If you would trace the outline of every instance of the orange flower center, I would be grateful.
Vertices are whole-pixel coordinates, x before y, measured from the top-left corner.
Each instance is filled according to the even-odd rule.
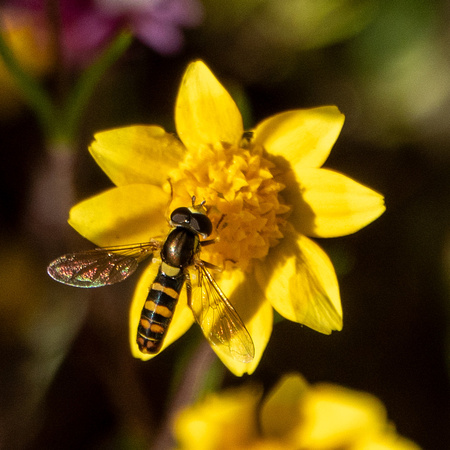
[[[274,165],[264,155],[263,149],[259,146],[254,146],[249,139],[244,138],[239,147],[224,143],[213,146],[204,145],[193,152],[189,152],[184,162],[170,174],[174,196],[174,205],[185,205],[194,194],[198,202],[204,201],[215,231],[211,238],[216,238],[216,243],[202,249],[202,258],[225,269],[237,267],[247,271],[251,266],[251,261],[256,258],[260,259],[266,256],[270,247],[275,246],[283,236],[282,231],[286,215],[291,208],[281,203],[279,193],[285,186],[275,180],[273,174]]]

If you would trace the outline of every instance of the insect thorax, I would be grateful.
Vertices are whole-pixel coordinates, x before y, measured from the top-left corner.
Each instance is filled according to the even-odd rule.
[[[187,229],[182,227],[177,227],[171,231],[166,240],[161,251],[161,258],[163,262],[173,267],[177,267],[182,268],[187,267],[193,264],[195,255],[199,250],[199,240],[198,235]]]

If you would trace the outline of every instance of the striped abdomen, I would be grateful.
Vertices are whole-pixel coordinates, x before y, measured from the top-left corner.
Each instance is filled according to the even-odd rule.
[[[142,311],[137,333],[137,343],[142,353],[155,354],[161,349],[162,344],[170,323],[172,319],[176,304],[185,279],[185,274],[181,269],[176,276],[169,276],[162,272],[160,267],[159,271],[151,287]]]

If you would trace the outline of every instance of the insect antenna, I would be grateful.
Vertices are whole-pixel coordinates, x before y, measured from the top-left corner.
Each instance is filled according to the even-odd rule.
[[[196,200],[196,196],[194,195],[193,194],[191,198],[192,204],[192,208],[198,211],[205,210],[203,211],[207,212],[206,201],[206,200],[201,201],[199,204],[195,204]]]

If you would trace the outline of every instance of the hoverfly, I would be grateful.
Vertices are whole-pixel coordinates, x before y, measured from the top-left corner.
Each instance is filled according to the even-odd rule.
[[[204,201],[197,206],[193,196],[192,207],[180,207],[174,210],[169,218],[172,229],[164,241],[153,239],[146,243],[96,249],[63,255],[52,262],[47,269],[48,274],[55,280],[67,285],[84,288],[101,287],[122,281],[135,271],[139,263],[159,252],[161,261],[158,272],[151,286],[143,307],[137,331],[136,341],[141,352],[147,354],[157,354],[161,348],[173,315],[182,287],[186,286],[188,304],[196,320],[210,344],[219,348],[238,361],[248,363],[254,359],[254,345],[252,339],[243,322],[208,270],[214,266],[200,259],[201,246],[211,244],[214,240],[205,240],[212,232],[212,224],[204,210]],[[192,267],[196,269],[198,288],[192,289],[189,271]]]

